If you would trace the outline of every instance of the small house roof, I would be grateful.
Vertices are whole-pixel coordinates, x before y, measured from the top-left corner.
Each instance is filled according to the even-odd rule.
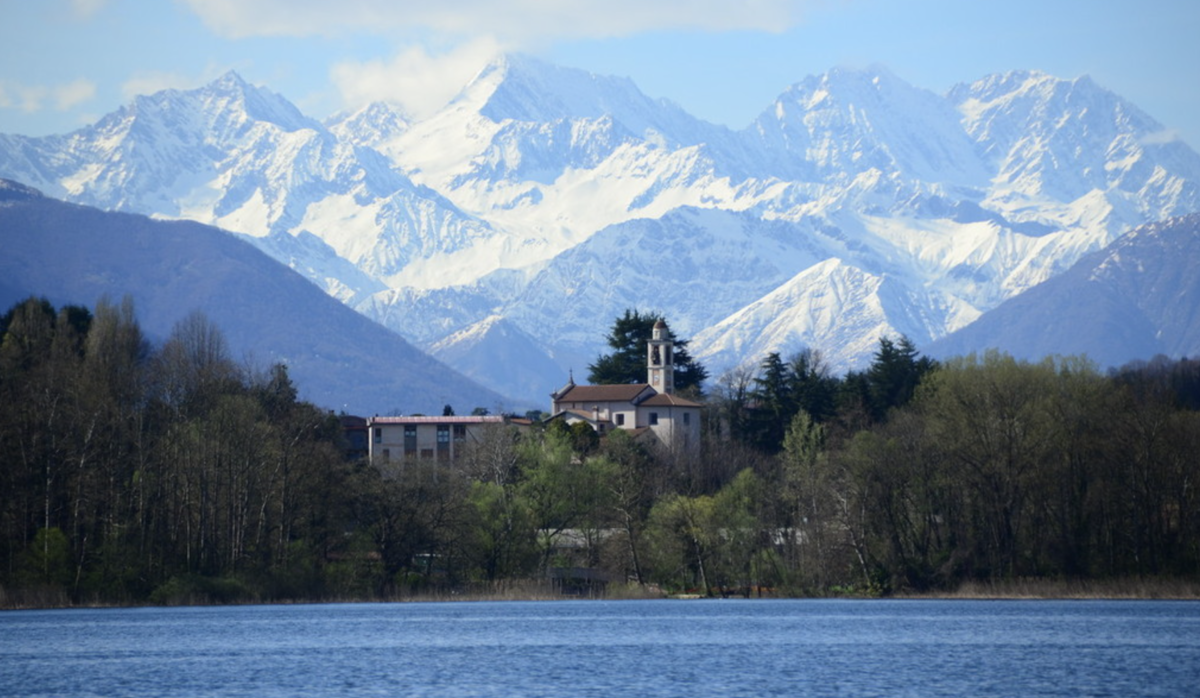
[[[592,413],[579,410],[562,410],[550,417],[548,421],[559,419],[567,420],[574,419],[584,421],[592,425],[607,424],[612,424],[608,418],[600,419],[596,418]]]

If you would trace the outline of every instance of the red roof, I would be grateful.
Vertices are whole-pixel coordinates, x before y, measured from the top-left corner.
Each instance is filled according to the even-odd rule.
[[[556,402],[632,402],[651,387],[647,384],[617,384],[615,385],[598,385],[572,386],[564,393],[557,396]]]
[[[698,407],[702,407],[701,404],[690,400],[673,395],[660,393],[655,395],[641,403],[641,405],[652,406]]]
[[[498,415],[488,415],[486,416],[387,416],[381,417],[377,416],[369,419],[369,423],[373,425],[378,424],[472,424],[497,423],[505,423],[505,417]]]

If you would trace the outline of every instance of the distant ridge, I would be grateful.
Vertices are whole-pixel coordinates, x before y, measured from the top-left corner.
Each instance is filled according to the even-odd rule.
[[[927,353],[940,358],[997,348],[1024,359],[1037,360],[1046,356],[1085,354],[1102,367],[1113,367],[1161,354],[1174,358],[1200,356],[1200,214],[1192,214],[1138,227],[1103,250],[1088,255],[1067,271],[1003,303],[968,326],[928,346]]]
[[[53,303],[92,305],[105,294],[117,302],[126,294],[132,296],[142,329],[156,341],[163,341],[175,323],[194,310],[203,311],[225,334],[236,359],[245,359],[259,366],[285,361],[304,398],[326,408],[366,415],[393,411],[439,413],[446,403],[465,411],[478,406],[496,410],[511,406],[507,399],[482,387],[412,347],[399,336],[356,313],[249,244],[221,230],[189,221],[158,221],[139,215],[105,212],[44,197],[36,190],[8,180],[0,180],[0,302],[5,309],[29,295],[47,296]]]

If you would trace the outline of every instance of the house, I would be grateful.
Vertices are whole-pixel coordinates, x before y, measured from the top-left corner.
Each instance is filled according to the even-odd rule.
[[[599,385],[576,385],[572,377],[565,386],[552,394],[551,419],[563,419],[569,424],[585,422],[602,435],[615,428],[650,434],[660,443],[672,449],[692,450],[699,446],[701,404],[674,394],[674,346],[665,323],[660,319],[653,328],[652,337],[647,346],[647,382],[636,384]]]
[[[517,421],[504,416],[393,416],[368,418],[366,427],[369,433],[369,455],[372,460],[389,460],[409,458],[435,459],[442,461],[454,461],[459,457],[464,444],[481,440],[484,430]]]

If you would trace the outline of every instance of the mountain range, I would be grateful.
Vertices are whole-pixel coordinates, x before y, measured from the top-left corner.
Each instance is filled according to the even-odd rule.
[[[911,85],[882,68],[836,69],[789,86],[746,128],[735,130],[701,121],[671,102],[649,98],[627,79],[592,74],[520,56],[505,56],[488,65],[438,113],[418,121],[382,103],[317,122],[282,97],[230,73],[196,90],[169,90],[135,99],[130,105],[70,134],[46,137],[0,136],[0,174],[87,206],[213,224],[237,233],[338,300],[500,393],[538,406],[571,368],[582,369],[600,353],[610,323],[628,307],[662,313],[714,376],[739,364],[756,364],[766,352],[817,348],[834,371],[861,367],[884,335],[906,335],[921,348],[954,334],[1142,225],[1200,211],[1200,156],[1135,106],[1086,77],[1063,79],[1028,70],[988,76],[940,95]]]
[[[346,307],[245,241],[216,228],[189,221],[157,221],[142,215],[110,212],[54,200],[29,187],[0,179],[0,308],[6,309],[29,296],[44,296],[55,305],[80,304],[91,307],[103,296],[116,303],[129,296],[144,334],[156,344],[162,344],[176,324],[195,311],[203,312],[225,335],[233,359],[253,371],[264,371],[273,363],[285,363],[302,397],[326,408],[362,415],[396,412],[440,414],[447,403],[464,412],[480,406],[496,412],[515,407],[510,401],[466,378],[405,342],[402,338]]]
[[[1019,358],[1035,361],[1047,356],[1083,353],[1101,366],[1116,366],[1161,355],[1173,357],[1197,356],[1200,346],[1200,214],[1192,214],[1138,227],[1104,249],[1085,256],[1070,269],[1005,302],[966,327],[926,347],[931,355],[942,357],[962,355],[985,348],[999,348]]]

